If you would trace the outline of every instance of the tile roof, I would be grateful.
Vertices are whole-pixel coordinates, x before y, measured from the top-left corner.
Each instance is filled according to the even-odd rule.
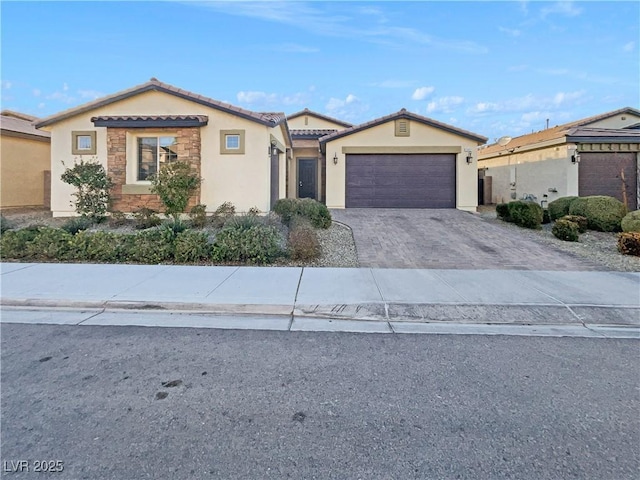
[[[5,109],[0,112],[0,115],[4,116],[13,117],[24,120],[33,121],[37,119],[37,117],[23,113]]]
[[[543,142],[551,142],[555,140],[563,139],[572,128],[584,126],[614,116],[625,113],[635,114],[640,116],[640,111],[630,107],[626,107],[620,109],[589,117],[567,123],[536,132],[513,138],[507,145],[503,146],[496,143],[490,145],[483,149],[479,150],[479,157],[483,158],[491,157],[513,149],[537,144]]]
[[[328,135],[337,131],[339,131],[335,129],[292,129],[290,130],[292,138],[297,139],[317,139],[324,136]]]
[[[0,114],[0,129],[4,131],[13,132],[29,135],[45,138],[50,138],[50,133],[45,131],[38,130],[32,125],[32,121],[20,118],[13,115],[7,115],[5,110]]]
[[[303,110],[289,115],[288,114],[287,119],[291,119],[296,118],[303,115],[309,115],[335,123],[341,125],[345,127],[349,127],[353,126],[353,124],[325,115],[312,111],[307,108]]]
[[[635,143],[640,142],[640,130],[632,129],[611,129],[601,128],[575,127],[566,132],[566,137],[568,142],[591,142],[595,143],[599,142],[612,143]]]
[[[174,95],[178,97],[250,120],[269,126],[276,126],[287,120],[284,113],[262,112],[254,112],[178,88],[174,86],[161,82],[155,78],[151,78],[148,82],[64,111],[42,119],[35,123],[36,127],[40,128],[97,108],[149,91],[158,91]]]
[[[330,134],[319,139],[322,146],[327,142],[339,138],[397,119],[404,118],[409,119],[450,132],[457,135],[463,136],[482,143],[487,141],[486,137],[437,121],[414,113],[409,112],[404,108],[395,113],[375,119],[365,123]]]

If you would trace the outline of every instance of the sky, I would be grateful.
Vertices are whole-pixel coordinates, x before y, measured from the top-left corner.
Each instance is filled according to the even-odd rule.
[[[500,136],[516,136],[552,126],[624,107],[640,108],[640,2],[634,1],[500,1],[496,2],[372,1],[271,1],[195,2],[191,1],[91,2],[1,1],[0,107],[43,117],[143,83],[154,77],[166,83],[250,110],[294,113],[306,108],[356,125],[404,109],[488,137],[490,143]]]

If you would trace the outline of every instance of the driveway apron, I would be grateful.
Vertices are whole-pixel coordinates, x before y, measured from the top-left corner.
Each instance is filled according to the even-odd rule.
[[[473,213],[452,209],[338,209],[330,211],[334,219],[352,228],[360,267],[387,268],[471,269],[568,270],[606,270],[601,266],[548,245],[526,239],[513,229],[489,223]]]

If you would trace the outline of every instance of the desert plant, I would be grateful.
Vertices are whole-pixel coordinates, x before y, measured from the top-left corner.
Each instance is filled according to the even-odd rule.
[[[532,229],[538,229],[542,223],[543,217],[543,210],[541,206],[535,202],[525,201],[521,201],[516,201],[508,202],[508,210],[510,219],[519,226]]]
[[[621,227],[623,232],[640,232],[640,210],[637,210],[630,212],[622,219],[621,223]]]
[[[223,228],[216,236],[212,251],[212,258],[217,261],[228,262],[244,262],[261,264],[270,263],[283,254],[281,234],[273,227],[262,225],[256,225],[246,229],[231,225]]]
[[[511,220],[510,216],[509,215],[509,208],[507,203],[500,203],[496,205],[496,212],[497,218],[498,218],[504,221],[510,222]]]
[[[246,214],[252,216],[257,216],[261,214],[262,213],[261,210],[254,206],[249,209]]]
[[[184,212],[188,204],[190,198],[197,190],[201,183],[202,179],[197,173],[193,172],[189,164],[181,161],[177,161],[163,165],[158,173],[150,178],[152,185],[151,192],[157,194],[165,207],[165,213],[173,217],[174,223],[178,223],[180,218],[180,214]]]
[[[91,227],[95,223],[92,219],[86,216],[81,216],[72,218],[65,222],[61,227],[62,229],[71,234],[74,235],[80,231],[86,230]]]
[[[209,258],[211,251],[211,246],[208,241],[208,237],[206,233],[189,230],[186,230],[176,236],[175,243],[175,261],[181,263],[190,263],[197,262]]]
[[[587,197],[580,197],[572,202],[569,209],[569,214],[583,216],[588,219],[588,226],[590,229],[608,232],[621,231],[621,222],[627,212],[626,206],[614,197],[606,196],[589,196]]]
[[[135,228],[141,230],[151,228],[160,225],[162,221],[158,216],[156,211],[146,207],[144,207],[134,212]]]
[[[588,219],[585,217],[577,215],[566,215],[560,218],[564,220],[570,221],[577,224],[578,225],[579,233],[584,233],[587,231],[588,227]]]
[[[192,228],[203,228],[206,224],[207,220],[206,211],[206,205],[202,204],[199,204],[192,207],[189,213],[190,221]]]
[[[561,197],[557,199],[552,201],[548,204],[549,216],[551,221],[554,221],[564,216],[569,214],[569,209],[571,204],[574,200],[578,198],[577,196],[567,196],[565,197]]]
[[[260,219],[256,216],[247,214],[245,215],[235,216],[228,218],[224,225],[226,227],[228,226],[242,230],[246,230],[253,227],[261,224]]]
[[[109,206],[110,200],[110,190],[114,185],[103,166],[96,161],[85,161],[81,158],[73,167],[67,168],[61,176],[62,181],[76,187],[76,192],[72,195],[76,198],[73,204],[75,207],[75,211],[81,215],[90,217],[95,221],[100,221],[104,218]]]
[[[236,211],[235,206],[230,202],[223,202],[214,212],[212,218],[213,225],[218,228],[222,227],[228,220],[230,218],[234,216]]]
[[[554,236],[562,240],[576,242],[579,238],[579,226],[574,222],[567,220],[562,219],[558,219],[554,224],[552,228],[552,232]]]
[[[273,211],[280,215],[284,224],[289,225],[289,223],[294,216],[299,216],[307,218],[315,228],[330,228],[332,220],[330,212],[325,205],[310,198],[302,199],[280,199],[274,204]]]
[[[618,235],[618,239],[617,246],[619,252],[626,255],[640,256],[640,232],[623,232]]]
[[[315,230],[307,219],[299,217],[293,217],[290,222],[289,243],[289,250],[291,258],[295,260],[308,260],[317,258],[321,252],[320,244]]]

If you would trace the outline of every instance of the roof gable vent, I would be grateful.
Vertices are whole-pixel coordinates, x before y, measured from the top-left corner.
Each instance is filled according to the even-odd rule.
[[[410,136],[410,124],[408,119],[397,119],[395,122],[395,136],[403,137],[407,137]]]

